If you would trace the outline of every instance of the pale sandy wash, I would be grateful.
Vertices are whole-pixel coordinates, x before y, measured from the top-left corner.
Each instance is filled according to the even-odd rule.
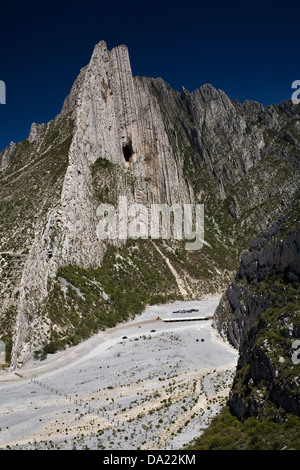
[[[211,320],[174,323],[167,323],[156,319],[174,315],[173,311],[192,308],[199,311],[193,314],[199,317],[212,316],[218,303],[218,299],[200,301],[178,302],[162,306],[151,306],[132,321],[98,334],[78,346],[50,356],[43,362],[32,361],[16,372],[1,372],[0,377],[0,444],[1,448],[80,449],[179,449],[199,435],[226,401],[235,370],[238,352],[221,339],[211,325]]]

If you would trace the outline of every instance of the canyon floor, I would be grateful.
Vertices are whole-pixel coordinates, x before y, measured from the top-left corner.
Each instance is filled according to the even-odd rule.
[[[49,356],[43,362],[33,361],[14,371],[1,371],[0,376],[0,448],[17,449],[100,449],[120,450],[141,449],[180,449],[199,435],[226,401],[235,370],[238,356],[237,351],[221,339],[208,320],[177,322],[166,322],[162,320],[167,318],[202,317],[212,316],[219,301],[215,298],[206,300],[175,303],[150,307],[133,320],[97,334],[79,345]],[[199,310],[192,313],[173,313],[175,310]]]

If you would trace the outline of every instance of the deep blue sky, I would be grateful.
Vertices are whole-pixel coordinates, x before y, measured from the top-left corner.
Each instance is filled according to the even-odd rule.
[[[0,105],[0,151],[12,141],[17,142],[27,138],[31,122],[47,122],[57,115],[80,69],[88,63],[95,44],[104,39],[110,49],[122,43],[128,46],[134,75],[160,76],[179,91],[183,85],[191,92],[207,82],[225,91],[230,98],[240,100],[251,99],[259,101],[265,105],[291,98],[291,83],[300,78],[300,43],[299,4],[293,1],[222,1],[216,0],[198,1],[184,0],[180,2],[166,0],[132,1],[107,0],[61,1],[9,1],[0,4],[1,23],[0,30],[0,80],[5,81],[7,90],[7,105]]]

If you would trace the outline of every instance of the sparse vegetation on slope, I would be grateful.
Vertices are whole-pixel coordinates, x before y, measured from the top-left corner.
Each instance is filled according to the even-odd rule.
[[[114,326],[118,323],[132,318],[143,310],[146,306],[181,299],[175,279],[165,262],[148,240],[130,241],[122,247],[108,246],[102,266],[97,269],[89,270],[74,266],[66,266],[59,269],[43,311],[46,318],[51,322],[52,330],[49,341],[37,355],[44,357],[46,353],[55,351],[62,348],[67,344],[76,344],[82,340],[87,338],[101,329]]]
[[[184,449],[190,450],[299,450],[300,446],[300,421],[299,417],[291,415],[287,415],[284,422],[279,422],[271,421],[267,418],[249,418],[241,421],[231,414],[229,407],[227,406],[222,409],[220,414],[213,419],[211,425],[204,431],[202,435],[191,444]]]

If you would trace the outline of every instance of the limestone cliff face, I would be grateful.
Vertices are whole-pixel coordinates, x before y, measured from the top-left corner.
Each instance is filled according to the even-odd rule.
[[[71,143],[68,152],[68,163],[60,189],[60,199],[51,207],[36,233],[23,269],[21,282],[18,287],[16,330],[12,360],[14,364],[23,349],[22,359],[26,360],[31,355],[32,341],[24,343],[34,324],[40,338],[45,330],[43,324],[39,329],[35,321],[40,323],[41,319],[36,316],[34,321],[28,313],[37,311],[40,304],[47,297],[49,281],[60,265],[72,264],[87,268],[100,266],[105,250],[102,241],[98,239],[96,231],[96,204],[93,193],[92,166],[98,159],[104,159],[120,167],[120,171],[130,171],[134,178],[134,185],[118,187],[119,195],[126,195],[131,202],[143,203],[156,202],[171,204],[176,203],[193,203],[193,195],[182,175],[182,161],[175,159],[173,151],[169,143],[157,102],[142,81],[133,81],[127,48],[123,45],[108,52],[105,42],[96,45],[90,62],[81,72],[64,104],[61,114],[56,118],[56,122],[70,115],[74,121]],[[42,126],[33,125],[28,139],[30,143],[39,142]],[[6,165],[6,151],[2,159],[2,166]]]
[[[99,158],[108,160],[112,163],[128,170],[134,178],[134,188],[123,187],[119,188],[119,194],[128,196],[132,201],[139,203],[156,202],[172,204],[176,202],[183,203],[193,203],[193,198],[182,176],[182,162],[176,160],[168,139],[157,103],[141,80],[133,81],[127,46],[120,46],[109,52],[104,42],[100,42],[95,48],[90,62],[81,73],[63,108],[62,114],[66,114],[71,102],[74,109],[75,129],[69,155],[69,164],[65,177],[61,199],[64,236],[61,258],[85,266],[99,265],[103,256],[103,248],[95,235],[95,210],[92,191],[91,167]]]
[[[263,156],[263,150],[266,145],[262,128],[258,125],[259,119],[263,114],[263,106],[254,102],[241,104],[231,101],[222,90],[216,90],[213,86],[206,84],[191,94],[183,92],[183,97],[190,114],[194,117],[193,141],[196,146],[202,150],[204,159],[211,166],[211,170],[219,180],[221,188],[227,189],[228,185],[232,183],[232,179],[238,174],[247,173]],[[227,154],[225,158],[219,159],[218,155],[224,155]],[[253,120],[253,124],[250,128],[249,120]]]
[[[47,300],[56,293],[61,300],[60,309],[64,310],[63,300],[68,298],[68,285],[72,290],[72,282],[56,278],[60,268],[71,265],[86,270],[97,269],[102,265],[108,246],[97,236],[97,207],[101,202],[116,203],[119,196],[127,196],[129,203],[205,204],[206,245],[199,252],[188,253],[178,244],[166,243],[159,246],[185,284],[185,291],[197,297],[208,292],[219,292],[233,276],[241,250],[246,247],[255,229],[263,229],[287,209],[298,188],[300,132],[299,125],[299,107],[288,103],[265,108],[257,102],[238,103],[229,99],[224,92],[208,84],[191,93],[184,89],[175,92],[162,78],[133,77],[127,47],[123,45],[110,50],[102,40],[95,47],[90,61],[80,72],[58,116],[48,124],[33,124],[27,140],[17,144],[13,143],[0,154],[1,169],[0,174],[0,213],[2,224],[0,235],[1,302],[0,311],[5,338],[12,338],[12,364],[31,358],[34,351],[48,340],[55,325],[57,335],[66,335],[67,325],[57,325],[58,319],[49,318]],[[81,315],[80,301],[73,301],[71,311]],[[98,286],[100,299],[105,295],[99,281],[93,280],[91,287]],[[238,337],[239,326],[234,326],[233,339]]]
[[[174,152],[170,145],[157,101],[151,94],[145,81],[133,78],[129,59],[128,48],[122,45],[109,52],[104,42],[100,42],[95,48],[90,62],[81,73],[77,81],[63,107],[62,115],[69,111],[71,105],[75,110],[76,128],[71,150],[70,163],[74,165],[91,165],[99,158],[104,158],[113,163],[130,169],[137,180],[133,195],[136,201],[147,202],[191,202],[191,197],[182,178],[181,162],[174,159]],[[83,162],[77,161],[80,155]]]

